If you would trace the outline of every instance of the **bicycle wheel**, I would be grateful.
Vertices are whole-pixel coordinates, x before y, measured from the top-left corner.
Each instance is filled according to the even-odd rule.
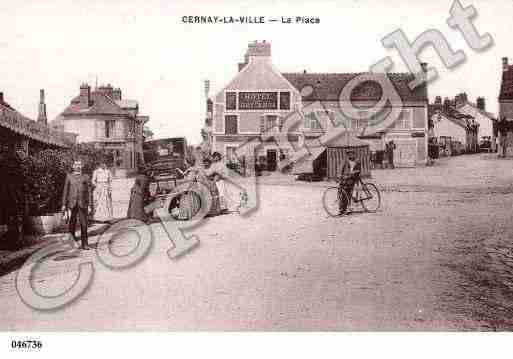
[[[360,196],[362,196],[361,200],[362,206],[367,212],[376,212],[380,208],[381,200],[380,193],[377,187],[372,183],[363,183],[361,190]]]
[[[348,198],[346,192],[342,189],[337,188],[339,187],[329,187],[324,191],[322,200],[323,202],[323,206],[327,214],[332,217],[336,217],[344,214],[347,208],[348,204]]]

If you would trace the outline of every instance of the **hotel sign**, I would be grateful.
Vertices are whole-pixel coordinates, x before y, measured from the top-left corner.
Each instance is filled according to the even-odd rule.
[[[238,105],[239,110],[278,110],[278,92],[239,92],[238,94],[239,96],[238,101],[239,107]]]

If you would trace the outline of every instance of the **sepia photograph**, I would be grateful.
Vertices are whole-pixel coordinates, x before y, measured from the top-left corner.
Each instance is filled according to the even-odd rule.
[[[0,329],[11,352],[44,350],[44,332],[136,332],[149,332],[510,332],[513,328],[513,64],[512,24],[513,2],[496,0],[434,0],[429,2],[398,0],[245,1],[119,0],[19,0],[0,4],[0,293]]]

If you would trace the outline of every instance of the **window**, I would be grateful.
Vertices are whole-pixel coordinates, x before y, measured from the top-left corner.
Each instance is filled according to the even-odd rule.
[[[234,92],[226,92],[226,110],[236,110],[236,93]]]
[[[235,115],[226,115],[225,118],[225,134],[237,134],[238,132],[238,127],[237,116]]]
[[[408,110],[401,110],[400,116],[395,120],[395,124],[394,128],[397,129],[411,129],[412,127],[411,116],[411,112]]]
[[[267,115],[266,118],[266,130],[269,131],[273,129],[278,125],[277,120],[277,116],[275,115]]]
[[[313,130],[321,130],[322,128],[321,124],[318,118],[315,113],[312,112],[305,115],[304,126],[305,128]]]
[[[351,119],[350,126],[351,129],[363,129],[367,127],[372,118],[368,118],[368,111],[364,110],[360,110],[359,112],[358,110],[358,116],[359,115],[357,119]]]
[[[105,138],[109,138],[114,137],[115,133],[115,125],[116,121],[114,120],[106,120],[105,123]]]
[[[290,110],[290,92],[280,92],[280,110]]]
[[[260,132],[263,133],[269,131],[277,131],[277,127],[282,128],[285,119],[276,115],[264,115],[261,117],[260,128]]]

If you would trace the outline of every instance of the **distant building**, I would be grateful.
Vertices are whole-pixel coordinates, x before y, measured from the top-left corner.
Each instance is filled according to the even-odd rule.
[[[485,97],[477,97],[476,102],[474,103],[468,100],[466,93],[457,94],[454,99],[455,109],[464,114],[471,115],[479,125],[479,136],[478,141],[485,139],[489,139],[492,144],[492,150],[495,150],[495,144],[493,130],[495,121],[497,120],[497,116],[490,112],[486,111]]]
[[[253,139],[260,139],[263,143],[254,151],[250,151],[243,160],[249,165],[254,161],[271,171],[276,170],[278,161],[287,156],[288,152],[322,136],[341,123],[350,123],[348,130],[357,134],[367,127],[369,120],[355,119],[349,121],[341,116],[339,96],[343,88],[360,73],[282,73],[274,67],[271,61],[271,44],[265,41],[249,43],[243,62],[238,65],[238,74],[220,91],[212,97],[212,126],[208,118],[205,134],[210,133],[213,150],[221,152],[229,162],[242,160],[235,156],[235,149]],[[386,142],[393,140],[396,144],[395,162],[397,166],[413,166],[427,163],[428,104],[427,87],[425,83],[412,90],[408,85],[414,78],[412,73],[366,74],[370,79],[356,87],[351,94],[350,101],[364,112],[380,100],[384,90],[378,81],[384,79],[393,85],[400,98],[397,102],[388,104],[386,117],[392,108],[399,108],[400,115],[393,124],[377,133],[358,137],[368,142],[372,151],[383,150]],[[288,138],[291,148],[281,148],[274,142],[262,137],[264,133],[274,128],[282,128],[286,118],[295,111],[303,111],[305,118],[302,124],[297,128],[288,132]],[[311,105],[320,101],[324,110],[310,110]],[[306,87],[311,88],[310,92],[301,92]],[[427,65],[423,63],[423,72]]]
[[[502,57],[502,77],[499,98],[498,97],[499,105],[499,118],[496,125],[496,130],[494,131],[497,137],[498,149],[498,156],[504,156],[513,157],[513,66],[508,64],[508,57]]]
[[[81,84],[79,95],[72,99],[69,105],[52,123],[52,127],[78,134],[78,142],[94,143],[99,148],[103,148],[112,154],[113,162],[117,175],[121,176],[135,171],[138,163],[143,161],[143,150],[142,146],[144,139],[143,132],[144,124],[149,120],[148,116],[139,116],[139,106],[137,101],[122,98],[122,91],[118,88],[114,88],[110,85],[98,87],[95,91],[87,84]]]
[[[480,129],[480,125],[473,116],[460,112],[456,107],[456,103],[445,97],[443,104],[440,96],[436,96],[435,103],[429,106],[429,112],[430,126],[433,130],[432,135],[436,138],[438,143],[441,144],[446,155],[457,154],[464,152],[471,153],[478,152],[479,148],[478,139]]]

